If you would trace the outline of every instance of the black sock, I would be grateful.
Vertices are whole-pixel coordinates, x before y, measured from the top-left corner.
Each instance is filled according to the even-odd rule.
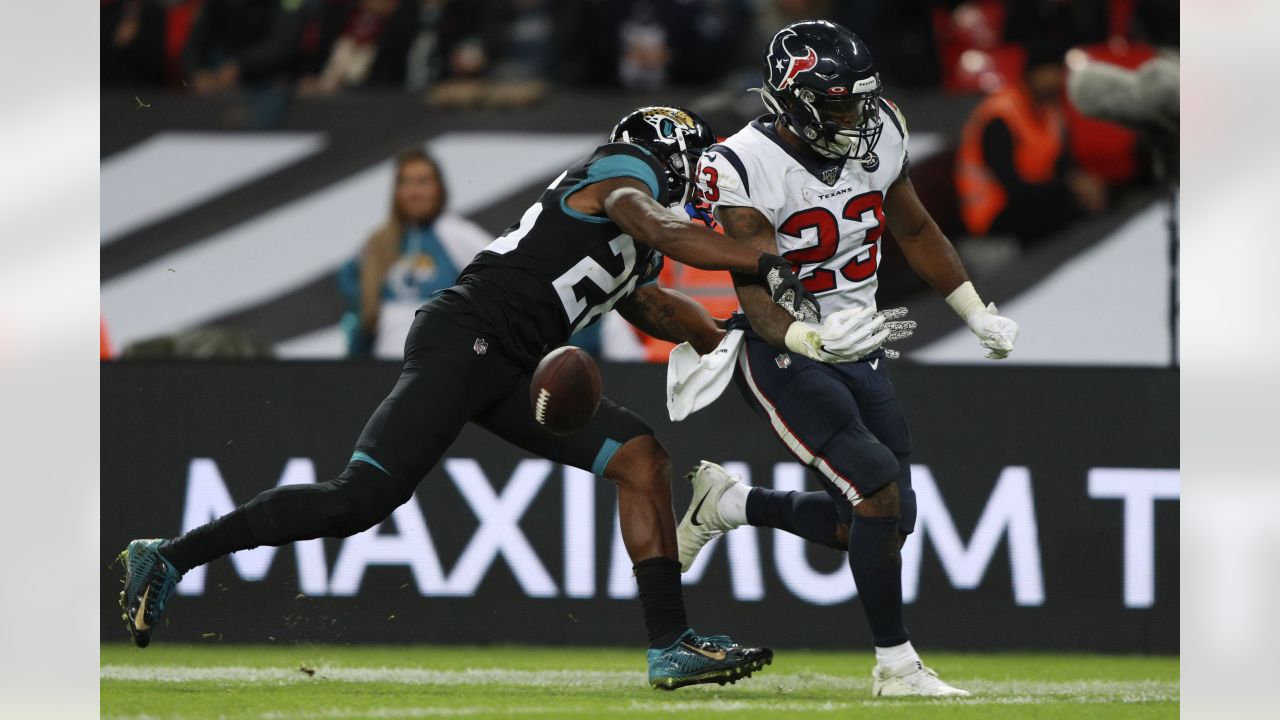
[[[683,599],[680,572],[681,566],[678,561],[663,557],[655,557],[637,563],[634,568],[651,648],[668,648],[689,628]]]
[[[230,513],[192,530],[182,536],[163,542],[158,551],[174,565],[179,572],[184,574],[191,569],[234,551],[255,547],[245,507],[241,506]]]
[[[836,539],[838,512],[834,499],[826,492],[777,491],[756,487],[749,492],[746,504],[746,514],[749,524],[755,526],[777,528],[824,546],[844,551],[847,547]]]
[[[866,518],[855,515],[849,532],[848,559],[863,607],[868,619],[875,646],[886,647],[898,645],[907,641],[909,636],[904,624],[898,522],[897,518]]]

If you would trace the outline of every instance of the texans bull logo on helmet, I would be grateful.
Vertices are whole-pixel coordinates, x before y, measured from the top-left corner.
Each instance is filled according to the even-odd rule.
[[[770,71],[769,83],[775,90],[784,90],[792,84],[799,73],[811,70],[818,64],[818,55],[813,48],[806,46],[796,49],[789,47],[788,41],[796,45],[797,32],[788,28],[777,33],[771,43],[768,60]]]
[[[812,20],[794,23],[774,34],[764,61],[765,85],[759,92],[767,108],[818,155],[832,159],[854,158],[863,161],[868,171],[875,171],[873,152],[883,126],[879,113],[880,80],[868,48],[857,36],[840,25],[826,21]]]

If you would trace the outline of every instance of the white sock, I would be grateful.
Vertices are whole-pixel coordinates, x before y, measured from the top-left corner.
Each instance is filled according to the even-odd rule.
[[[717,510],[723,520],[734,527],[747,524],[746,507],[747,498],[752,488],[740,481],[728,487],[717,502]]]
[[[907,670],[914,669],[921,664],[920,658],[910,642],[910,641],[890,647],[875,647],[877,663],[894,674],[901,674]]]

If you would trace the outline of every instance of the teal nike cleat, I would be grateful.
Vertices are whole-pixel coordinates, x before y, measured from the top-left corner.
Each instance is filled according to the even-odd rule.
[[[136,645],[142,649],[149,644],[152,630],[163,611],[170,593],[181,578],[176,568],[157,551],[163,541],[159,539],[133,540],[119,556],[126,568],[125,587],[120,596],[120,604],[124,612],[123,618]]]
[[[748,677],[773,661],[773,651],[767,648],[745,648],[738,645],[726,636],[697,636],[692,629],[687,631],[671,646],[664,649],[652,649],[648,650],[649,682],[652,687],[665,690],[672,690],[689,685],[705,683],[734,683],[742,677]]]

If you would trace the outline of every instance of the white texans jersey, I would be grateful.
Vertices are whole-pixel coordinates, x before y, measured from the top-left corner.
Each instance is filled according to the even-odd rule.
[[[774,115],[762,116],[737,133],[703,153],[697,175],[699,193],[713,207],[745,206],[761,211],[775,229],[779,254],[791,261],[804,285],[819,299],[823,317],[842,309],[875,306],[881,237],[886,227],[882,199],[908,163],[906,123],[894,104],[881,99],[882,134],[874,149],[874,160],[818,160],[791,147],[774,131]]]

